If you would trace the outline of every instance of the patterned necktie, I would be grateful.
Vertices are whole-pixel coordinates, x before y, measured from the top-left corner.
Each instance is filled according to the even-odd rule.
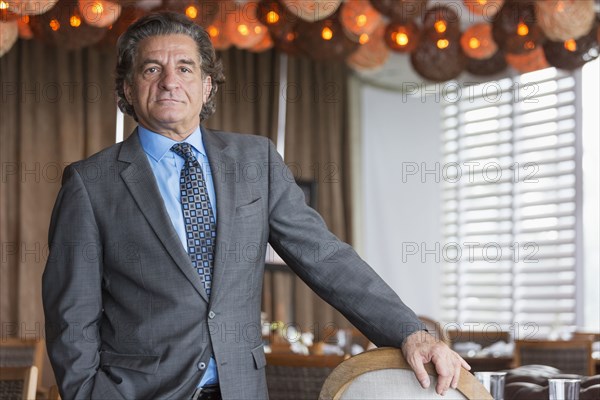
[[[171,150],[185,159],[185,163],[180,176],[180,184],[181,200],[189,255],[193,266],[201,277],[206,293],[210,296],[212,281],[214,250],[216,239],[216,224],[201,166],[192,151],[190,144],[184,142],[173,145]]]

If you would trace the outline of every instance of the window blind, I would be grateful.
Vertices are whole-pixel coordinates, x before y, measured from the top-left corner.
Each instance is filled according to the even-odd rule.
[[[442,108],[443,138],[443,234],[444,240],[443,319],[484,329],[487,323],[530,336],[548,335],[553,332],[574,329],[576,321],[576,193],[578,158],[576,127],[576,81],[570,73],[550,68],[533,73],[467,87],[454,86],[447,94]]]

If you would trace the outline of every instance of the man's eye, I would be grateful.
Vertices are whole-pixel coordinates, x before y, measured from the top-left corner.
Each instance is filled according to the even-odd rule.
[[[188,68],[186,67],[185,67],[181,67],[181,72],[187,72],[185,73],[190,72],[192,71]]]
[[[150,67],[145,70],[146,73],[152,73],[150,74],[156,73],[158,69],[155,67]]]

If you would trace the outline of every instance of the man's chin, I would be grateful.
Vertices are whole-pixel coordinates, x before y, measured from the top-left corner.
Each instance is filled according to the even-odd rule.
[[[164,115],[157,115],[155,114],[151,120],[147,120],[139,119],[139,124],[152,131],[159,133],[163,133],[167,131],[176,132],[179,134],[188,133],[192,132],[198,127],[200,122],[198,117],[198,121],[188,121],[179,115],[168,114]]]
[[[160,112],[162,113],[157,113],[153,115],[152,116],[154,121],[155,121],[160,124],[168,125],[182,123],[184,120],[183,116],[179,113],[175,112]]]

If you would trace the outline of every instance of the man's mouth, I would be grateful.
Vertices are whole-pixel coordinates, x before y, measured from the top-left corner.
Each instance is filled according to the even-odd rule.
[[[175,99],[167,98],[165,99],[157,99],[156,102],[159,103],[165,104],[176,103],[180,103],[180,101]]]

